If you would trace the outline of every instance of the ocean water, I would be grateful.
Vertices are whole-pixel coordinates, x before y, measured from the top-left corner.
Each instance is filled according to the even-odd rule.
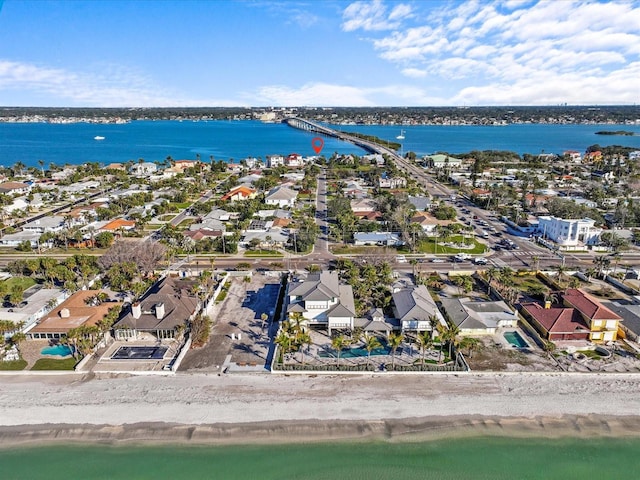
[[[19,161],[28,166],[38,166],[41,159],[47,167],[51,162],[59,165],[92,162],[105,164],[133,160],[162,161],[169,156],[175,159],[195,159],[198,154],[203,161],[209,161],[211,155],[217,160],[234,161],[253,156],[264,158],[268,155],[298,153],[306,156],[314,154],[311,142],[315,135],[280,124],[267,124],[256,121],[136,121],[126,124],[96,124],[0,123],[0,165],[9,166]],[[590,145],[622,145],[640,149],[640,125],[554,125],[524,124],[520,125],[496,126],[333,126],[337,129],[374,135],[392,141],[404,130],[403,151],[413,151],[420,155],[444,151],[454,154],[478,150],[510,150],[520,154],[559,153],[570,149],[583,152]],[[328,157],[334,152],[364,154],[363,150],[348,143],[325,137],[322,154]],[[622,130],[636,131],[636,136],[608,136],[594,135],[598,130]],[[95,141],[94,136],[104,136],[105,140]]]
[[[601,438],[523,439],[489,437],[452,439],[414,443],[392,443],[384,442],[350,443],[340,442],[309,444],[245,446],[164,446],[146,447],[134,446],[80,445],[9,449],[0,450],[0,477],[4,480],[78,480],[125,479],[129,480],[190,479],[329,480],[408,480],[459,480],[463,479],[496,480],[560,479],[567,480],[637,478],[640,465],[640,439]]]
[[[359,126],[349,125],[334,127],[345,131],[362,133],[376,136],[394,141],[400,141],[395,139],[403,130],[405,138],[402,142],[402,151],[413,151],[420,155],[431,154],[441,151],[452,154],[469,152],[473,150],[500,150],[513,151],[521,154],[528,153],[536,155],[542,153],[552,153],[561,154],[567,150],[585,151],[587,147],[597,144],[602,146],[621,145],[640,149],[640,125],[563,125],[541,124],[515,124],[502,126],[412,126],[408,127],[388,126]],[[623,136],[595,135],[599,131],[616,131],[618,130],[633,131],[635,136]]]

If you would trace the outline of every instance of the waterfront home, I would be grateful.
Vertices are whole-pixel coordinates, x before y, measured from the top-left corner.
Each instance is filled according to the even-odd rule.
[[[68,293],[56,288],[43,288],[39,285],[31,287],[24,292],[24,300],[18,305],[7,307],[0,306],[0,318],[14,322],[15,324],[24,323],[23,331],[27,331],[54,306],[60,303],[67,297]]]
[[[265,203],[268,205],[275,205],[281,208],[287,207],[292,208],[294,207],[297,199],[298,194],[297,192],[286,187],[278,186],[269,191],[265,196]]]
[[[570,308],[551,306],[548,302],[544,307],[537,303],[525,303],[521,305],[521,313],[542,337],[550,341],[565,341],[588,340],[589,336],[589,329],[587,324],[582,317],[579,312],[574,309]]]
[[[589,340],[596,342],[607,342],[616,340],[621,317],[605,306],[592,296],[579,289],[569,289],[560,295],[565,306],[577,309],[588,324],[590,331],[590,335]]]
[[[337,272],[324,271],[320,273],[308,274],[306,278],[289,283],[287,287],[287,294],[288,303],[286,311],[290,320],[293,314],[300,314],[303,320],[303,326],[326,328],[330,336],[333,330],[350,330],[354,328],[355,307],[352,286],[341,284]]]
[[[291,153],[285,158],[284,162],[285,166],[289,167],[290,168],[298,168],[304,166],[304,161],[303,156],[297,153]]]
[[[284,156],[280,155],[267,155],[266,158],[266,163],[268,168],[275,168],[279,166],[283,166],[284,164]]]
[[[81,290],[73,294],[40,320],[34,327],[28,330],[27,337],[31,339],[58,339],[66,336],[69,330],[83,326],[96,326],[104,319],[111,309],[115,308],[119,310],[122,304],[119,302],[99,302],[96,304],[91,304],[91,299],[100,294],[106,294],[106,292],[99,290]]]
[[[523,314],[539,332],[542,336],[551,340],[586,340],[596,343],[616,341],[620,322],[622,318],[590,295],[579,289],[570,289],[558,294],[561,303],[552,307],[550,301],[543,306],[536,303],[525,303],[520,307]]]
[[[257,190],[246,186],[242,185],[232,189],[227,193],[221,197],[221,201],[228,201],[232,202],[254,198],[257,194]]]
[[[499,328],[516,327],[518,322],[518,317],[516,313],[510,309],[504,301],[475,301],[470,298],[441,298],[441,303],[445,313],[451,323],[457,326],[462,336],[471,335],[494,335]]]
[[[152,334],[156,339],[175,338],[181,328],[185,327],[195,318],[201,307],[199,298],[191,292],[194,282],[186,280],[182,280],[167,276],[161,279],[148,290],[140,300],[135,302],[125,309],[113,327],[114,337],[118,340],[136,339],[145,334]]]
[[[420,285],[397,289],[392,295],[392,302],[394,317],[399,320],[402,332],[411,332],[432,331],[436,328],[438,323],[446,327],[446,323],[443,317],[425,285]]]
[[[142,162],[134,164],[130,167],[129,171],[131,175],[143,177],[152,175],[156,173],[159,167],[154,163],[150,162]]]

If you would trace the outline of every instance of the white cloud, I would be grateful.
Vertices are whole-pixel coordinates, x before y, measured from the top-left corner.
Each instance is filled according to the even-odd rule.
[[[412,16],[412,8],[408,5],[404,4],[400,4],[394,7],[391,12],[387,13],[387,7],[383,4],[382,0],[374,0],[370,2],[366,1],[357,1],[347,6],[343,12],[343,20],[342,29],[347,32],[361,29],[367,31],[374,31],[389,30],[397,28],[401,25],[401,21]]]
[[[449,84],[451,104],[471,104],[474,98],[480,103],[532,103],[539,104],[543,102],[602,103],[603,99],[616,103],[638,101],[637,80],[628,74],[628,66],[640,61],[640,5],[636,2],[614,1],[547,1],[530,0],[498,2],[472,1],[439,5],[427,13],[412,11],[408,26],[374,34],[369,40],[380,57],[394,64],[403,75],[425,85]],[[375,5],[378,18],[388,20],[384,4],[378,0]],[[459,93],[452,92],[454,88],[461,88]]]
[[[282,85],[262,86],[255,94],[246,94],[252,104],[259,105],[300,106],[324,106],[328,105],[335,106],[341,105],[358,106],[374,106],[375,102],[369,98],[364,90],[356,87],[321,83],[310,83],[298,88]]]
[[[38,95],[46,95],[59,105],[73,104],[79,106],[119,107],[126,106],[184,106],[225,105],[229,102],[219,102],[209,99],[190,99],[180,94],[161,87],[140,72],[117,65],[109,64],[94,65],[92,69],[82,72],[75,72],[63,69],[7,60],[0,60],[0,96],[6,94],[9,99],[9,92],[20,91]],[[4,104],[10,104],[5,99]]]

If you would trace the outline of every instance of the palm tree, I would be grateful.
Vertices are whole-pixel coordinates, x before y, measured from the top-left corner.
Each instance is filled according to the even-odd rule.
[[[480,341],[476,338],[470,337],[465,337],[460,340],[459,347],[462,349],[467,349],[468,354],[470,359],[471,358],[473,349],[474,349],[478,346],[479,342]]]
[[[281,348],[280,355],[280,362],[284,365],[285,362],[284,357],[289,350],[291,346],[291,339],[288,334],[283,331],[282,330],[276,338],[275,343]]]
[[[364,340],[364,346],[367,351],[367,362],[370,366],[370,356],[372,351],[376,349],[381,347],[381,343],[377,337],[373,335],[365,335]]]
[[[312,343],[311,337],[308,333],[304,331],[300,331],[296,337],[296,342],[300,345],[300,349],[302,358],[302,365],[306,364],[305,363],[304,346],[310,347]]]
[[[489,295],[491,287],[491,282],[495,279],[499,278],[499,270],[497,267],[491,266],[485,272],[486,278],[487,276],[488,288],[487,292]]]
[[[610,258],[604,255],[602,255],[594,258],[593,262],[596,266],[598,269],[598,275],[602,275],[603,270],[609,266],[611,261]]]
[[[404,336],[401,334],[392,333],[388,336],[388,340],[387,342],[391,349],[392,357],[392,370],[396,369],[395,368],[395,354],[398,347],[400,346],[404,339]]]
[[[426,350],[430,349],[433,344],[433,337],[431,331],[426,330],[421,332],[417,335],[416,340],[419,345],[421,350],[421,354],[422,364],[426,363],[425,362],[425,358]]]
[[[337,354],[337,365],[339,366],[340,362],[340,358],[342,349],[346,347],[348,344],[348,340],[342,335],[337,335],[331,339],[332,346],[336,350]]]
[[[534,267],[534,269],[537,273],[539,270],[540,257],[536,255],[535,255],[531,257]]]
[[[560,264],[555,266],[556,272],[557,270],[558,281],[561,282],[565,279],[566,275],[567,277],[566,272],[568,271],[568,267],[562,264]]]
[[[450,325],[442,334],[442,339],[448,343],[449,355],[450,360],[452,357],[454,347],[457,347],[458,343],[458,337],[460,330],[457,325]]]

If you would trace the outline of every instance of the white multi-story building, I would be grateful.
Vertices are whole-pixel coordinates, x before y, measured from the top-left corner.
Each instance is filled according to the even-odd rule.
[[[598,243],[602,229],[595,226],[595,221],[589,218],[577,219],[564,219],[551,216],[538,216],[538,229],[541,236],[556,243],[561,247],[568,247],[582,245],[593,245]]]

